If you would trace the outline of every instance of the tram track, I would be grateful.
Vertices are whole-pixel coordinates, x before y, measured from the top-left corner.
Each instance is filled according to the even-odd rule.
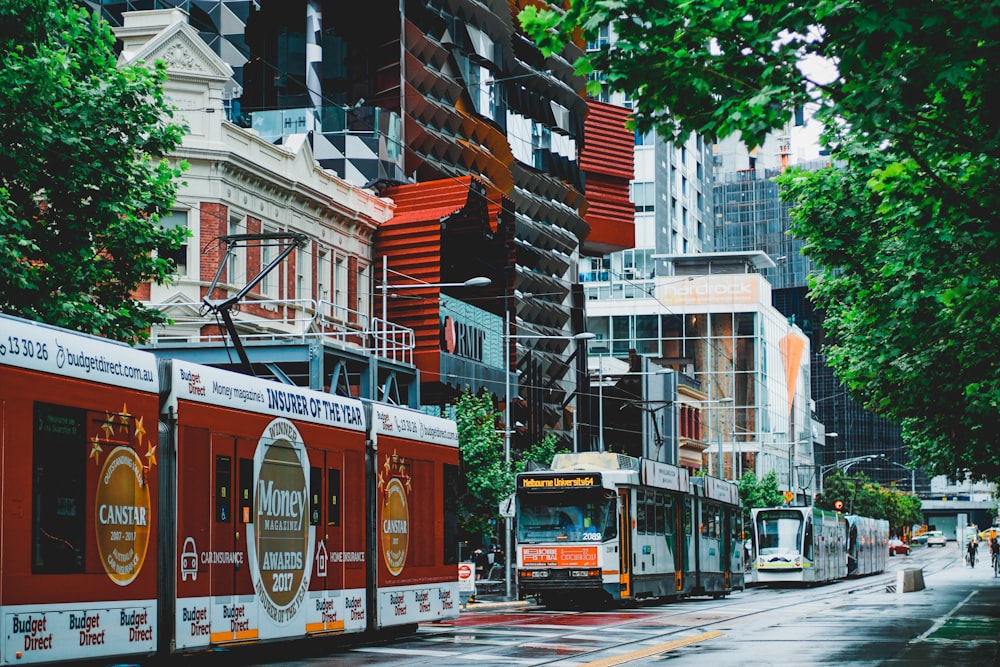
[[[695,598],[660,603],[657,615],[642,613],[645,608],[658,604],[654,601],[642,603],[631,609],[621,609],[614,613],[636,612],[636,617],[594,628],[602,635],[614,635],[637,626],[664,625],[663,632],[646,632],[634,639],[618,641],[612,646],[580,647],[579,639],[589,628],[577,625],[562,632],[546,632],[542,641],[533,636],[520,642],[497,642],[494,647],[508,653],[538,649],[554,650],[559,655],[526,661],[506,657],[500,653],[484,655],[482,644],[467,653],[449,654],[449,660],[464,664],[473,661],[483,667],[492,659],[498,664],[523,664],[535,666],[578,665],[590,667],[610,667],[636,661],[723,636],[733,624],[751,622],[755,619],[771,619],[776,609],[782,609],[782,620],[793,614],[796,609],[826,608],[831,601],[849,602],[844,597],[887,590],[896,579],[898,569],[873,575],[804,588],[753,587],[746,592],[755,593],[744,599],[729,598],[718,600]],[[539,616],[539,626],[552,630],[561,623],[545,624],[541,616],[570,617],[608,613],[606,611],[572,610],[546,611],[532,608],[521,611],[499,623],[469,628],[469,642],[474,634],[516,626],[527,633],[535,622],[518,621],[516,617],[529,614]],[[919,564],[929,576],[949,566],[949,561],[939,559]],[[440,656],[423,660],[407,660],[408,665],[439,664]],[[807,589],[809,596],[800,595]]]

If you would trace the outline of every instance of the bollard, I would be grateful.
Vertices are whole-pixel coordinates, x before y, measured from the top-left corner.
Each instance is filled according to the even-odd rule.
[[[919,591],[925,589],[922,568],[905,568],[897,572],[896,592],[901,593]]]

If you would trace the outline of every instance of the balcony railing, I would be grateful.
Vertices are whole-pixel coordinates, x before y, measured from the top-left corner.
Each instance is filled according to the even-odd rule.
[[[402,363],[412,364],[415,345],[415,332],[411,329],[328,301],[308,299],[276,300],[249,300],[240,304],[240,308],[231,312],[243,343],[280,342],[305,342],[311,339],[317,339],[355,349]],[[187,343],[222,344],[229,338],[220,327],[219,333],[205,333],[202,328],[216,323],[203,314],[203,304],[199,302],[170,302],[149,305],[173,320],[171,324],[153,326],[149,343],[154,346]]]

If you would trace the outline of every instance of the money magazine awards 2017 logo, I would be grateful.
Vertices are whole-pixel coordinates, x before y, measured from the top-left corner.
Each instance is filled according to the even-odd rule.
[[[404,568],[409,544],[409,497],[412,490],[410,470],[403,458],[398,456],[394,450],[392,456],[387,456],[379,472],[378,487],[380,502],[380,520],[381,545],[384,561],[389,572],[394,576],[398,576]]]
[[[286,419],[278,418],[269,423],[258,443],[254,459],[255,494],[252,524],[248,526],[250,564],[254,587],[262,608],[269,617],[279,624],[287,623],[296,615],[308,590],[313,544],[313,534],[309,520],[308,459],[302,439],[295,425]]]

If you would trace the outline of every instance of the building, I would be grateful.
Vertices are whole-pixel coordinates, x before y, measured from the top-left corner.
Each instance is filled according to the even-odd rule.
[[[825,426],[826,432],[837,435],[828,440],[822,464],[832,467],[837,461],[870,455],[885,455],[855,465],[852,469],[884,485],[895,483],[909,491],[911,479],[903,468],[908,461],[899,426],[863,408],[848,397],[845,389],[825,362],[822,316],[808,297],[808,278],[814,268],[809,258],[802,254],[803,242],[787,233],[790,227],[789,204],[780,200],[778,185],[773,179],[781,173],[781,168],[745,167],[737,170],[721,171],[716,175],[715,194],[715,246],[718,251],[733,252],[763,251],[773,258],[775,265],[761,271],[773,287],[774,306],[809,336],[812,350],[812,388],[814,418]],[[758,161],[748,157],[745,147],[742,160],[731,139],[723,143],[730,148],[716,155],[716,168],[722,170],[728,165],[759,165]],[[918,490],[926,493],[929,489],[927,476],[919,472],[916,476]],[[805,169],[826,167],[828,162],[820,160],[798,165]],[[770,162],[781,165],[781,157],[787,158],[791,149],[787,148]],[[762,148],[759,154],[770,155]]]
[[[250,129],[265,142],[298,150],[303,142],[324,169],[383,200],[391,190],[394,205],[407,210],[426,195],[405,186],[426,183],[435,192],[443,180],[470,178],[466,200],[484,196],[489,205],[465,207],[463,212],[510,212],[513,234],[504,264],[488,276],[501,290],[481,297],[476,306],[501,318],[511,370],[516,370],[528,430],[520,446],[550,431],[570,443],[577,382],[585,368],[582,354],[567,363],[568,339],[584,327],[584,297],[578,281],[581,255],[631,245],[631,207],[626,205],[630,166],[605,151],[632,137],[613,109],[592,114],[582,92],[585,81],[574,75],[571,63],[580,51],[574,44],[563,54],[546,59],[513,23],[514,4],[495,2],[377,2],[362,13],[345,11],[332,1],[177,0],[156,5],[184,10],[202,42],[232,70],[218,93],[222,112],[235,124]],[[398,300],[388,300],[388,312],[379,312],[382,257],[391,276],[419,276],[423,259],[411,254],[406,260],[376,250],[367,261],[345,262],[337,275],[336,261],[316,265],[332,294],[352,299],[342,283],[353,284],[374,318],[389,323]],[[479,378],[442,375],[431,366],[425,392],[435,403],[466,388],[478,389]],[[125,12],[147,9],[148,2],[99,0],[89,3],[114,25],[123,26]],[[382,363],[370,385],[409,387],[405,361],[398,369]],[[583,163],[587,133],[596,135],[589,165]],[[498,225],[486,217],[475,224],[486,235]],[[381,226],[376,224],[373,243],[377,249]],[[431,220],[413,220],[413,225],[428,225]]]
[[[375,235],[380,225],[393,217],[393,202],[349,183],[319,166],[304,135],[278,146],[225,119],[225,92],[233,70],[209,48],[179,9],[130,13],[116,32],[122,42],[121,63],[165,61],[169,73],[165,93],[177,109],[175,119],[189,128],[181,146],[170,159],[190,164],[172,213],[162,224],[188,227],[192,239],[177,255],[178,274],[173,284],[149,286],[140,297],[163,310],[174,322],[171,326],[153,328],[151,345],[157,352],[298,384],[356,396],[375,397],[378,379],[371,358],[377,342],[372,336],[370,279]],[[410,348],[387,354],[381,366],[393,365],[410,380],[402,383],[398,402],[410,405],[417,396]],[[260,280],[240,297],[232,331],[225,326],[221,310],[208,304],[223,304],[260,276]],[[246,364],[234,346],[242,344]]]
[[[825,444],[825,434],[810,417],[810,345],[806,334],[772,306],[771,287],[761,271],[774,265],[764,252],[710,253],[669,255],[659,258],[666,263],[665,275],[656,275],[653,292],[641,298],[596,300],[588,303],[588,328],[601,336],[604,347],[591,347],[591,355],[620,358],[619,350],[632,350],[629,356],[645,358],[651,368],[666,368],[691,379],[690,386],[660,406],[672,424],[690,424],[687,430],[675,429],[679,440],[689,451],[667,461],[690,465],[698,459],[693,450],[704,450],[703,469],[723,479],[737,479],[747,470],[762,476],[775,471],[780,486],[804,499],[816,491],[818,481],[812,473],[817,463],[816,451]],[[618,451],[618,437],[601,424],[598,435],[606,450]],[[644,394],[631,390],[632,402],[648,403]],[[615,412],[606,402],[604,412]],[[640,368],[633,361],[628,370]]]

